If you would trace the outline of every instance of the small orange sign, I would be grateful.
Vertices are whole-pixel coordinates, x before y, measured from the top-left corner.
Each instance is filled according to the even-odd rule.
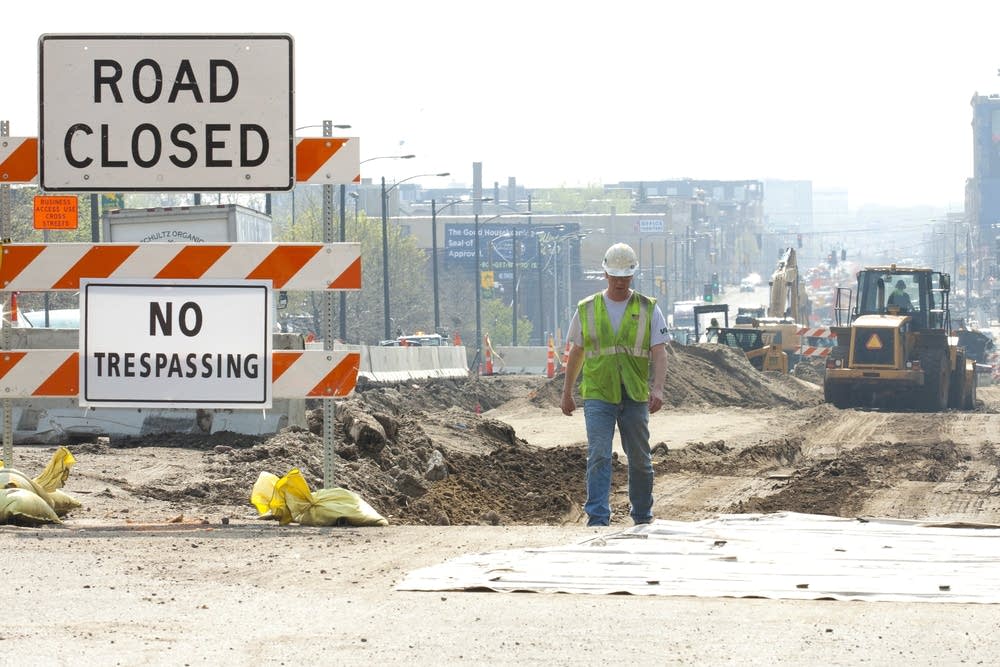
[[[880,350],[883,348],[883,344],[877,333],[873,333],[870,337],[865,346],[869,350]]]
[[[33,221],[35,229],[78,229],[78,198],[74,196],[61,196],[39,195],[34,197]]]

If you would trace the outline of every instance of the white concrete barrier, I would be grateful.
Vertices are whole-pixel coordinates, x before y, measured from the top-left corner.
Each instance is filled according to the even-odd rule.
[[[546,374],[548,346],[493,346],[496,353],[493,361],[494,373],[523,374]]]
[[[389,383],[431,378],[452,378],[465,377],[469,374],[466,365],[466,349],[461,346],[416,346],[406,347],[384,346],[360,346],[362,363],[358,375],[371,381]],[[351,346],[335,345],[335,349]]]

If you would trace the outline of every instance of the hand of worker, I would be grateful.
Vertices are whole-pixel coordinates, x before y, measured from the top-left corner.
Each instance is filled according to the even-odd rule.
[[[576,407],[575,401],[572,395],[563,394],[561,404],[561,408],[563,413],[568,416],[572,415]]]
[[[648,410],[650,414],[652,414],[660,410],[663,405],[662,390],[658,390],[654,388],[650,392],[648,403]]]

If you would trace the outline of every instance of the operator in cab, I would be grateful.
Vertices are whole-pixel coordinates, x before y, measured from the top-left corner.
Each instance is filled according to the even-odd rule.
[[[699,342],[706,343],[718,343],[719,333],[719,323],[717,318],[712,317],[710,323],[710,325],[702,335]]]
[[[901,279],[895,283],[895,288],[887,300],[887,306],[897,306],[900,313],[910,312],[912,309],[912,303],[906,289],[906,283]]]

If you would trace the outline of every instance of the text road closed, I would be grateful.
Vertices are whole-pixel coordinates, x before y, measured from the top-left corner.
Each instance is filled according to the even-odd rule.
[[[40,38],[39,97],[40,179],[43,189],[55,191],[238,191],[289,190],[294,184],[292,39],[287,35],[220,36],[148,35],[44,35]]]

